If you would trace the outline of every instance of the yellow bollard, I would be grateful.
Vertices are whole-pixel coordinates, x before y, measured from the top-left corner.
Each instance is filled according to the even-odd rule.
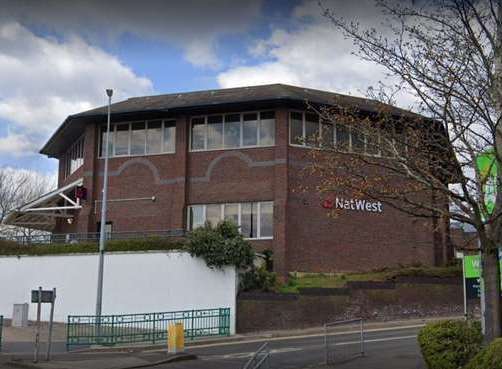
[[[184,327],[182,321],[177,323],[170,323],[168,329],[168,353],[178,353],[184,351]]]

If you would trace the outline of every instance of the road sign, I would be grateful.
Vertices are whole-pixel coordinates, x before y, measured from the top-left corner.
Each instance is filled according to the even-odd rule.
[[[55,300],[55,291],[51,290],[32,290],[31,293],[31,302],[34,303],[53,303]]]

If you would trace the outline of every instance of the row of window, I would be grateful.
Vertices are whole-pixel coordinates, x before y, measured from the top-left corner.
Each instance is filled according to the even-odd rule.
[[[230,220],[239,226],[240,232],[245,238],[254,239],[271,239],[273,236],[273,201],[267,201],[265,202],[252,202],[236,203],[191,205],[188,209],[188,229],[191,230],[204,225],[207,221],[214,225],[223,220]]]
[[[335,147],[342,151],[358,153],[364,153],[370,155],[380,155],[381,153],[378,136],[369,136],[364,134],[360,131],[349,126],[327,122],[323,122],[317,114],[301,112],[290,112],[290,144],[308,147]]]
[[[160,120],[153,120],[149,121],[144,121],[125,123],[112,124],[109,140],[109,157],[120,156],[126,156],[149,155],[165,153],[175,153],[175,148],[176,122],[173,120],[166,121]],[[101,126],[100,153],[101,157],[105,157],[106,143],[106,126]]]
[[[190,147],[192,151],[197,151],[271,146],[275,145],[275,111],[270,111],[199,116],[191,118],[190,133]],[[372,136],[365,135],[358,130],[346,125],[323,122],[317,114],[305,112],[290,112],[290,144],[305,147],[334,147],[343,151],[376,155],[382,155],[378,135]],[[153,120],[146,121],[112,124],[109,145],[109,156],[124,156],[147,155],[175,152],[176,125],[174,120]],[[104,157],[106,127],[101,127],[100,156]]]
[[[261,112],[238,113],[222,115],[214,115],[195,117],[191,118],[191,150],[196,151],[226,149],[245,147],[272,146],[275,144],[275,112],[271,111]]]
[[[64,179],[70,175],[83,165],[84,161],[84,136],[80,137],[67,151],[64,155],[63,159],[63,163]]]

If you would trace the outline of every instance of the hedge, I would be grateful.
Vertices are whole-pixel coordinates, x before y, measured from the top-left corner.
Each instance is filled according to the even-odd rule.
[[[58,244],[46,244],[22,245],[12,241],[0,240],[0,255],[9,256],[33,256],[88,253],[98,253],[99,247],[97,243],[80,243]],[[183,240],[179,239],[159,238],[151,238],[128,240],[110,240],[106,242],[106,248],[107,252],[143,251],[156,250],[185,250],[186,246]]]
[[[428,324],[419,332],[418,341],[425,361],[429,369],[457,369],[463,367],[481,350],[482,338],[481,328],[479,322],[464,321],[458,320],[447,320]]]
[[[502,369],[502,338],[498,338],[492,342],[485,348],[478,353],[469,363],[464,369]]]

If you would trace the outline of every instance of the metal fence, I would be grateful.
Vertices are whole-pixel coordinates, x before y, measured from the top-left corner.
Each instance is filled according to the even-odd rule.
[[[68,316],[67,327],[67,351],[76,346],[103,345],[111,345],[145,343],[153,344],[167,342],[169,323],[183,322],[185,339],[192,340],[199,337],[220,336],[230,336],[230,308],[218,308],[216,309],[192,310],[169,312],[117,315],[103,315],[99,318],[95,316]]]
[[[259,347],[259,348],[245,364],[242,369],[259,369],[263,367],[270,368],[270,351],[269,344],[270,343],[266,342]]]
[[[0,352],[2,349],[2,336],[3,326],[4,320],[2,315],[0,315]]]
[[[358,357],[364,356],[365,349],[364,344],[364,322],[362,318],[347,320],[337,321],[324,324],[324,346],[325,356],[324,360],[326,365],[348,361]],[[332,331],[337,327],[346,325],[355,325],[359,328],[351,333],[344,333],[344,336],[354,336],[354,340],[344,340],[344,342],[337,342],[337,333]]]
[[[75,233],[53,234],[43,234],[24,236],[15,236],[11,238],[21,245],[46,244],[76,243],[85,242],[99,242],[100,235],[99,231],[94,233]],[[183,237],[186,232],[182,229],[176,229],[172,230],[135,231],[116,232],[106,233],[106,240],[125,240],[142,239],[156,237],[160,238],[177,237]]]

